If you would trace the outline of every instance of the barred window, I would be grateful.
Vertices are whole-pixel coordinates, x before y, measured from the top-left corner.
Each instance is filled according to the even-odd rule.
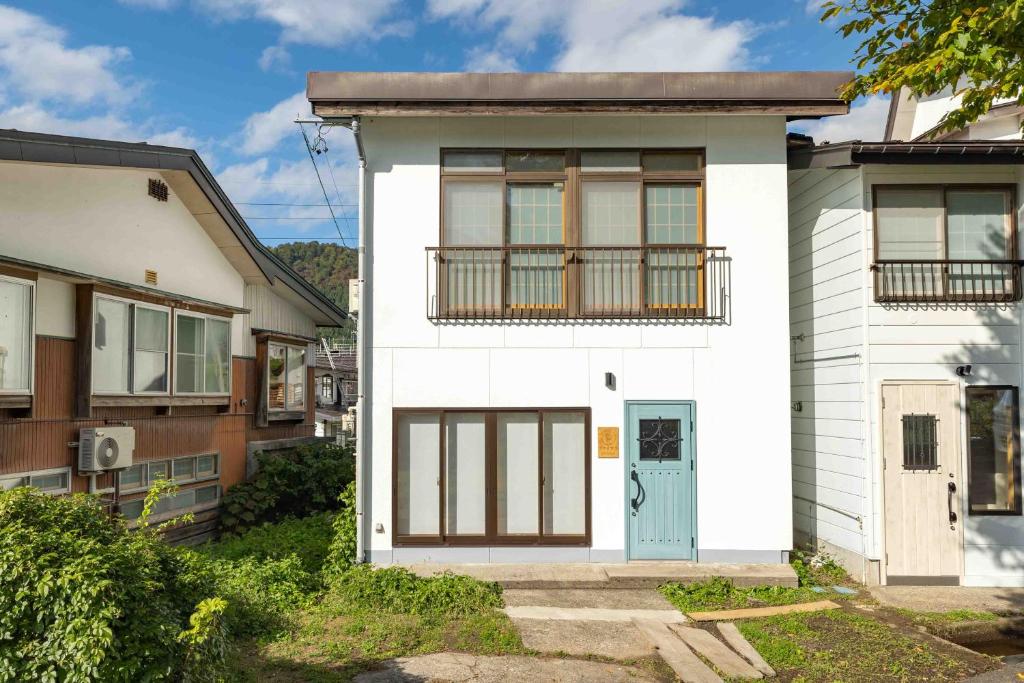
[[[902,416],[903,432],[903,469],[908,470],[934,470],[938,468],[937,445],[937,417],[933,415],[923,415],[911,414]]]

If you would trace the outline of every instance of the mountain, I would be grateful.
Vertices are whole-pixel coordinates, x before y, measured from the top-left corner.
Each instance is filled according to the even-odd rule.
[[[349,279],[357,277],[358,270],[357,253],[355,249],[334,244],[312,241],[284,243],[271,248],[274,254],[343,309],[348,310],[348,287]],[[350,322],[339,330],[335,328],[322,330],[324,335],[339,341],[352,342],[352,334],[355,328],[354,323]]]

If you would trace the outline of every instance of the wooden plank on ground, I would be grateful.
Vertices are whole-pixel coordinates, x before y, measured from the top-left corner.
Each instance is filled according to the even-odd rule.
[[[674,635],[664,623],[638,619],[634,623],[641,632],[657,649],[660,656],[674,671],[684,683],[722,683],[722,679],[694,654],[684,642]]]
[[[722,621],[773,616],[784,614],[827,610],[840,608],[838,604],[828,600],[814,602],[759,608],[753,608],[715,611],[686,613],[688,617],[695,621]]]
[[[690,626],[672,624],[668,627],[695,652],[709,662],[720,672],[728,678],[749,679],[763,679],[763,674],[729,648],[708,631]]]
[[[727,643],[737,652],[745,658],[759,671],[767,677],[773,677],[776,675],[774,669],[767,663],[750,643],[745,638],[734,624],[730,622],[717,623],[717,628]]]

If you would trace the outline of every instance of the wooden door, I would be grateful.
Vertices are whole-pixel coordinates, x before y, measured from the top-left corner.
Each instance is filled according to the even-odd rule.
[[[694,480],[693,404],[687,403],[631,403],[627,404],[626,450],[627,454],[627,481],[628,547],[629,559],[696,559],[693,504],[695,499]]]
[[[887,584],[958,584],[962,569],[962,511],[960,505],[961,470],[960,465],[960,432],[959,389],[954,383],[934,383],[882,384],[882,442],[884,470],[884,492]]]

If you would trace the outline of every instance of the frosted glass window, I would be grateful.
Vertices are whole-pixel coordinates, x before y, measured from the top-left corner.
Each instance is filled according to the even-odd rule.
[[[586,503],[585,476],[586,458],[585,441],[586,437],[585,418],[582,413],[546,413],[544,417],[544,484],[543,493],[544,515],[544,533],[554,535],[584,535],[586,530]]]
[[[943,242],[943,198],[941,189],[875,188],[875,206],[878,235],[878,258],[884,260],[898,260],[913,259],[936,260],[945,258]]]
[[[446,448],[446,506],[445,527],[447,535],[483,535],[486,530],[486,433],[485,415],[481,413],[449,413],[445,415]]]
[[[96,298],[95,303],[93,350],[93,388],[94,392],[113,393],[129,393],[130,337],[131,330],[130,317],[130,304],[103,298]]]
[[[206,322],[204,318],[182,315],[177,315],[175,344],[176,348],[176,392],[183,393],[202,393],[204,389],[204,350],[205,326]]]
[[[396,492],[397,518],[396,533],[401,536],[414,535],[436,536],[440,534],[439,504],[440,451],[440,414],[402,414],[397,421],[398,434],[397,443],[397,488]]]
[[[584,246],[640,246],[640,182],[589,182],[583,184],[583,227],[582,242]],[[588,313],[620,314],[637,310],[639,306],[641,286],[641,250],[582,250],[583,309]]]
[[[453,182],[445,182],[445,244],[451,246],[501,246],[503,231],[502,198],[503,188],[502,183],[480,182]]]
[[[173,460],[173,478],[178,481],[195,479],[195,458],[181,458]]]
[[[443,170],[458,173],[467,172],[502,172],[502,153],[497,151],[450,151],[443,154]]]
[[[1009,258],[1010,212],[1008,193],[1000,190],[952,190],[947,193],[947,234],[949,259],[977,259],[1000,260]]]
[[[582,185],[583,246],[619,246],[640,244],[640,182],[588,182]]]
[[[219,486],[208,486],[195,489],[195,501],[196,505],[202,505],[215,502],[219,499]]]
[[[32,284],[0,278],[0,391],[27,392],[31,387],[31,370],[33,361]]]
[[[565,168],[565,156],[563,152],[532,151],[523,151],[519,152],[510,152],[506,154],[506,167],[509,172],[563,172]]]
[[[207,324],[205,346],[205,393],[230,393],[229,383],[231,358],[230,347],[230,323],[222,320],[208,319]]]
[[[143,393],[165,393],[168,388],[168,374],[169,328],[169,312],[139,306],[135,306],[134,392]]]
[[[645,227],[647,244],[695,244],[699,242],[698,199],[698,187],[693,185],[665,184],[645,186]]]
[[[499,535],[537,535],[539,531],[539,440],[538,414],[534,413],[498,413],[497,420],[497,529]]]
[[[564,189],[562,183],[546,183],[544,184],[523,184],[509,185],[507,189],[508,212],[509,216],[508,233],[508,244],[563,244],[563,205]]]
[[[695,172],[701,169],[701,154],[689,152],[644,152],[643,157],[643,167],[645,172]]]
[[[197,477],[205,477],[217,475],[217,455],[206,455],[197,457]]]
[[[581,169],[584,173],[599,172],[637,172],[641,171],[639,151],[583,151],[581,155]]]

